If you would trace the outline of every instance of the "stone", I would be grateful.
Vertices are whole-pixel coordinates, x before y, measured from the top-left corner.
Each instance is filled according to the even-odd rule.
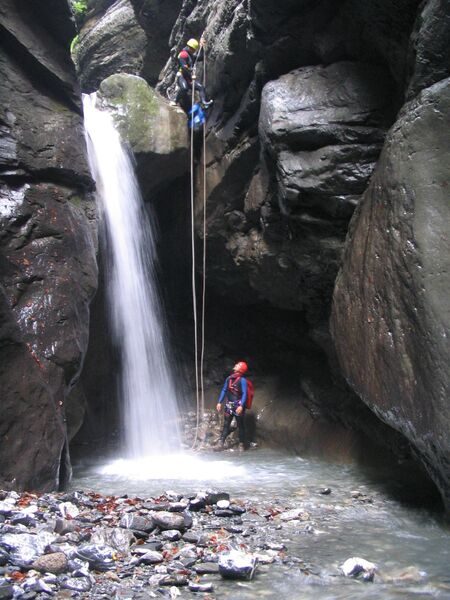
[[[47,573],[59,574],[67,571],[68,567],[68,561],[66,555],[62,552],[57,552],[43,555],[34,561],[31,566],[35,570]]]
[[[218,563],[208,562],[203,562],[205,563],[200,563],[195,566],[194,569],[195,571],[198,575],[213,574],[219,573],[219,567]]]
[[[164,182],[165,185],[186,173],[189,165],[188,156],[189,142],[185,115],[171,106],[140,77],[124,74],[114,74],[102,81],[99,90],[99,102],[112,116],[124,142],[130,146],[137,160],[136,172],[144,198]]]
[[[256,557],[236,550],[234,550],[228,553],[220,553],[218,565],[220,574],[223,578],[230,579],[241,579],[250,580],[253,578],[258,562]]]
[[[139,531],[149,533],[155,528],[155,523],[153,519],[138,515],[133,513],[129,513],[122,516],[120,522],[120,526],[124,528],[130,529],[133,531]]]
[[[377,566],[374,564],[364,559],[357,557],[353,557],[346,560],[340,567],[340,568],[346,577],[358,577],[360,574],[365,581],[373,581],[375,573],[377,570]]]
[[[163,562],[164,559],[162,554],[158,552],[149,550],[146,553],[141,555],[139,561],[140,563],[149,565],[156,564]]]
[[[179,541],[177,540],[181,539],[181,535],[180,531],[176,530],[166,530],[161,533],[161,537],[165,540],[174,542],[175,541]]]
[[[152,514],[152,518],[154,525],[158,527],[162,530],[173,530],[184,531],[186,528],[184,515],[179,513],[175,513],[160,511]]]
[[[137,22],[132,6],[128,0],[117,0],[111,4],[103,14],[98,14],[87,20],[81,29],[73,55],[83,91],[92,92],[98,89],[102,80],[115,73],[120,72],[139,75],[142,65],[146,42],[145,34]]]

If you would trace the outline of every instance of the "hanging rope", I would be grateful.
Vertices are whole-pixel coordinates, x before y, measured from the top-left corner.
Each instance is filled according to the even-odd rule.
[[[196,284],[195,277],[195,201],[194,178],[194,159],[193,144],[194,138],[193,115],[195,84],[195,63],[194,65],[192,81],[191,100],[190,127],[191,131],[190,140],[190,184],[191,206],[191,253],[192,269],[191,273],[192,281],[192,297],[193,309],[194,331],[194,361],[195,373],[196,395],[196,425],[195,436],[192,448],[195,448],[198,438],[198,433],[200,421],[200,406],[199,383],[198,348],[198,335],[197,312]]]
[[[202,305],[201,330],[201,342],[200,367],[198,360],[198,331],[196,286],[195,275],[195,202],[194,175],[194,156],[193,147],[194,135],[193,110],[195,102],[195,74],[196,66],[200,53],[199,51],[194,63],[193,70],[191,96],[191,106],[190,125],[191,129],[190,144],[190,180],[191,202],[191,242],[192,264],[192,294],[194,326],[195,379],[196,387],[196,424],[195,437],[192,446],[192,450],[196,447],[198,440],[198,436],[200,424],[200,418],[204,413],[204,385],[203,370],[205,339],[204,334],[205,312],[205,276],[206,254],[206,173],[205,158],[206,136],[205,129],[203,126],[203,262]],[[206,73],[206,53],[203,46],[203,85],[205,85]],[[202,35],[200,39],[203,39],[203,32]]]
[[[202,416],[204,413],[205,406],[204,395],[204,364],[205,342],[205,318],[206,296],[206,129],[204,124],[203,129],[203,201],[203,246],[202,277],[202,305],[201,328],[201,346],[200,369],[201,406]],[[204,47],[203,68],[203,85],[206,91],[206,52]]]

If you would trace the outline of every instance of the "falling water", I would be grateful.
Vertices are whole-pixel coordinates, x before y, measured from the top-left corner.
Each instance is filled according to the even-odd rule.
[[[177,401],[175,387],[170,371],[164,335],[164,319],[157,289],[154,269],[155,261],[155,235],[143,205],[131,161],[121,144],[119,136],[108,113],[98,110],[95,106],[95,94],[83,98],[89,160],[92,173],[97,185],[97,195],[102,223],[102,241],[106,259],[107,292],[114,337],[121,354],[120,391],[124,415],[125,451],[127,456],[134,459],[169,453],[179,447],[179,435],[177,421]]]

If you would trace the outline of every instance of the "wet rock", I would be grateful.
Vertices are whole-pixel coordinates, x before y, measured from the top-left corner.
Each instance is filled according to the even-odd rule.
[[[450,284],[450,244],[445,223],[450,219],[447,188],[450,171],[450,142],[441,125],[450,110],[450,79],[445,79],[421,92],[415,99],[404,107],[395,125],[390,131],[375,173],[353,222],[347,241],[343,267],[337,279],[334,294],[331,327],[340,366],[352,387],[368,407],[383,421],[406,437],[415,448],[414,453],[421,461],[441,492],[444,503],[450,507],[450,439],[448,435],[450,407],[442,392],[450,387],[449,302],[448,288]],[[423,409],[423,398],[427,398],[425,413]]]
[[[63,535],[73,532],[77,529],[77,522],[73,520],[61,519],[57,519],[55,523],[55,527],[54,531],[58,534]]]
[[[331,494],[331,488],[326,487],[318,490],[318,493],[323,495],[327,495]]]
[[[105,13],[87,20],[79,33],[79,41],[75,47],[74,57],[81,82],[84,91],[92,92],[97,90],[102,80],[111,75],[118,72],[139,74],[142,64],[146,41],[145,34],[137,22],[134,12],[129,0],[117,0],[110,5]]]
[[[362,558],[357,557],[353,557],[346,560],[340,567],[341,570],[345,576],[350,577],[354,577],[356,578],[361,575],[364,581],[373,581],[377,567],[376,565]]]
[[[157,564],[161,563],[164,559],[163,555],[160,553],[156,551],[149,550],[140,556],[139,561],[140,563],[150,565]]]
[[[161,533],[161,537],[165,540],[170,541],[177,541],[181,538],[181,534],[179,530],[166,530]]]
[[[70,518],[74,518],[78,516],[80,511],[76,505],[70,502],[62,502],[64,503],[60,503],[58,507],[61,514],[63,518],[69,517]]]
[[[0,578],[0,600],[10,600],[14,595],[14,588],[12,584],[8,581],[4,579]]]
[[[156,524],[154,519],[134,514],[125,514],[120,521],[120,527],[130,529],[133,531],[149,533],[154,529]]]
[[[64,579],[61,583],[61,588],[81,593],[90,591],[92,587],[92,580],[88,577],[71,577]]]
[[[206,504],[210,505],[217,504],[220,500],[225,500],[229,501],[230,497],[229,493],[225,492],[216,491],[212,490],[208,490],[206,493],[205,500]]]
[[[33,562],[31,566],[35,570],[48,573],[59,574],[65,572],[68,568],[68,561],[66,555],[62,552],[57,552],[59,553],[54,553],[43,555]]]
[[[195,566],[194,568],[195,572],[199,575],[211,574],[215,574],[219,573],[219,567],[218,563],[216,563],[210,562],[208,563],[204,562],[206,563],[201,563]]]
[[[114,549],[108,546],[91,545],[87,544],[78,548],[76,552],[76,556],[83,561],[88,562],[90,568],[97,571],[107,571],[115,565],[116,555]]]
[[[229,579],[241,579],[250,580],[253,578],[257,564],[257,558],[239,551],[234,551],[227,553],[221,554],[218,561],[219,572],[222,577]]]
[[[162,511],[161,512],[157,512],[152,515],[152,519],[154,524],[162,530],[171,530],[175,529],[180,531],[184,531],[184,530],[192,525],[192,518],[191,521],[191,525],[187,524],[185,517],[185,514],[174,513]]]
[[[196,498],[192,499],[189,503],[189,510],[196,512],[202,509],[206,506],[206,503],[205,498],[201,497],[200,498]]]
[[[99,105],[111,114],[123,140],[130,146],[136,157],[136,172],[144,197],[163,183],[167,185],[168,181],[172,181],[186,173],[188,166],[188,150],[189,144],[185,114],[172,107],[141,78],[121,73],[109,77],[101,83],[99,93]],[[177,502],[179,498],[178,497],[168,500]]]
[[[231,517],[235,516],[234,512],[231,510],[224,509],[222,510],[219,509],[214,511],[214,515],[220,517]]]
[[[159,581],[159,585],[164,586],[170,586],[183,587],[188,585],[188,580],[186,576],[180,575],[169,575],[161,577]]]
[[[304,509],[300,508],[295,508],[284,512],[279,515],[279,519],[283,521],[301,520],[304,521],[309,520],[310,516]]]
[[[36,558],[44,553],[45,549],[55,538],[55,536],[46,531],[42,531],[37,534],[21,533],[23,534],[7,533],[0,536],[0,545],[9,552],[10,560],[17,565],[30,565]]]
[[[212,583],[196,583],[190,582],[188,586],[188,589],[193,592],[201,592],[205,593],[212,592],[214,591],[214,587]]]

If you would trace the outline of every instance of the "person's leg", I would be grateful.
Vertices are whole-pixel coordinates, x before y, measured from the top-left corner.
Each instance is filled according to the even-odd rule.
[[[178,90],[176,98],[176,101],[184,111],[187,115],[191,107],[189,99],[190,95],[190,88],[188,83],[182,75],[178,73],[177,80]]]
[[[236,419],[238,427],[239,442],[245,449],[247,446],[246,434],[245,421],[245,410],[240,416],[236,415]]]
[[[210,99],[210,101],[206,100],[206,93],[205,89],[203,85],[196,81],[195,84],[195,90],[198,91],[202,105],[206,107],[213,103]]]
[[[221,436],[221,440],[222,444],[226,441],[225,440],[230,433],[231,431],[231,420],[232,422],[233,415],[229,413],[225,413],[224,416],[224,423],[222,432]]]

